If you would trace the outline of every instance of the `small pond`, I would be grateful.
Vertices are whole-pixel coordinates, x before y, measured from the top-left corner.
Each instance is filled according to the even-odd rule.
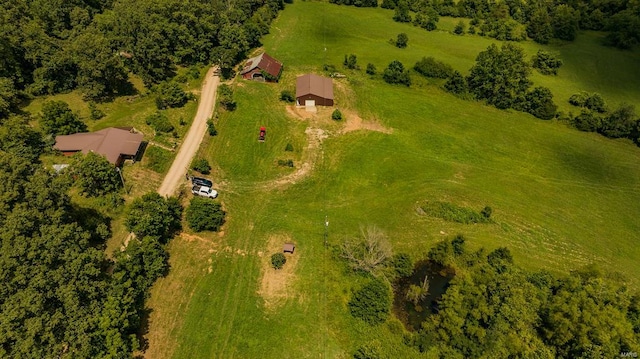
[[[412,276],[402,278],[395,283],[393,311],[396,316],[405,326],[408,330],[415,331],[419,330],[423,321],[430,315],[436,313],[438,309],[437,305],[439,300],[445,292],[450,282],[454,276],[453,270],[432,262],[425,260],[417,263]],[[420,285],[423,283],[425,276],[428,276],[429,286],[428,295],[416,306],[405,298],[410,285]]]

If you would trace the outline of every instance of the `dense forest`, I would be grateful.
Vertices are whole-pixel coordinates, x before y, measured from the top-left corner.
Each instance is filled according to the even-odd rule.
[[[268,32],[270,23],[284,6],[282,1],[121,0],[111,1],[78,0],[42,1],[8,0],[0,4],[0,178],[0,358],[129,358],[145,345],[138,339],[144,316],[144,303],[151,285],[168,270],[166,243],[180,227],[182,208],[175,198],[165,199],[154,193],[146,195],[123,207],[122,190],[116,169],[102,157],[92,154],[75,158],[72,170],[56,173],[44,169],[39,159],[54,135],[86,131],[86,127],[63,101],[45,102],[39,130],[31,128],[29,114],[20,112],[20,102],[33,96],[52,94],[79,89],[86,100],[101,101],[133,92],[128,74],[138,75],[149,88],[173,77],[177,67],[214,63],[229,68],[245,56],[246,51],[259,44],[260,37]],[[138,236],[111,258],[105,253],[105,242],[111,235],[109,212],[125,217],[125,227]],[[72,190],[97,200],[104,211],[77,205],[70,199]]]
[[[467,249],[463,236],[458,236],[452,240],[443,242],[432,249],[428,256],[430,260],[446,267],[455,268],[456,275],[439,304],[439,311],[424,322],[422,328],[410,341],[422,351],[437,350],[441,357],[452,358],[483,357],[512,358],[613,358],[625,353],[637,353],[640,349],[640,297],[618,282],[613,275],[607,275],[593,266],[577,270],[566,276],[557,276],[547,272],[526,272],[515,265],[508,249],[500,248],[490,252],[483,250],[474,252]]]
[[[260,37],[268,32],[271,21],[284,6],[282,0],[257,1],[253,0],[219,1],[187,0],[135,0],[97,1],[91,0],[45,1],[8,0],[0,3],[0,120],[17,111],[20,99],[25,96],[57,93],[79,88],[87,99],[103,100],[116,95],[130,92],[132,87],[128,80],[129,72],[139,75],[147,85],[153,85],[173,76],[178,65],[217,63],[228,67],[242,58],[247,50],[259,44]]]

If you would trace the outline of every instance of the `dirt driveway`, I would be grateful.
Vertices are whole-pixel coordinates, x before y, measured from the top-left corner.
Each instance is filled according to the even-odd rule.
[[[214,75],[215,71],[215,67],[211,67],[208,71],[204,80],[199,105],[192,124],[170,168],[157,192],[162,196],[169,196],[174,195],[181,183],[185,178],[190,162],[197,152],[204,136],[207,130],[207,120],[212,116],[216,100],[216,91],[220,80],[218,75]]]

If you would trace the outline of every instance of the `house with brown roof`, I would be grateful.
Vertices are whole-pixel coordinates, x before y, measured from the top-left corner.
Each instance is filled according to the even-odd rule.
[[[79,152],[85,153],[92,152],[105,156],[108,161],[116,166],[120,166],[125,159],[134,158],[137,156],[143,141],[143,135],[139,133],[135,133],[130,129],[116,128],[112,127],[94,132],[83,133],[79,133],[68,135],[57,136],[54,149],[61,151],[63,154],[69,156]]]
[[[298,106],[302,106],[311,107],[320,105],[321,106],[334,106],[334,100],[332,79],[312,74],[306,74],[297,78],[296,89],[296,102]]]
[[[247,80],[266,81],[273,81],[277,82],[283,69],[282,63],[265,53],[259,55],[248,60],[241,72],[242,77]]]

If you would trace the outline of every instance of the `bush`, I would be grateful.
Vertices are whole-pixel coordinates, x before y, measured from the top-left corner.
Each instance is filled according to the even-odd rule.
[[[589,96],[588,94],[584,92],[579,92],[581,93],[573,94],[569,99],[569,103],[574,106],[583,107],[584,107],[586,100]]]
[[[332,114],[332,119],[337,121],[342,120],[342,114],[339,109],[335,109]]]
[[[607,107],[605,102],[601,95],[597,93],[589,94],[585,92],[581,92],[573,95],[569,99],[569,103],[575,106],[582,107],[601,113],[607,112]]]
[[[451,77],[454,73],[454,69],[449,65],[443,62],[439,61],[432,57],[424,57],[414,65],[414,70],[422,75],[426,77],[437,78],[441,78],[443,79]]]
[[[380,353],[381,349],[379,342],[376,341],[372,343],[363,345],[357,349],[353,356],[354,359],[380,359],[381,357]]]
[[[209,174],[211,169],[209,162],[205,159],[200,158],[193,161],[192,165],[192,169],[199,172],[203,174]]]
[[[525,95],[525,110],[540,119],[549,120],[555,117],[557,107],[553,101],[553,96],[550,90],[545,87],[536,87]]]
[[[538,50],[537,54],[532,57],[532,66],[537,69],[541,73],[547,75],[557,75],[558,69],[563,65],[562,61],[554,56],[550,53],[542,50]]]
[[[487,219],[488,219],[491,217],[492,213],[492,208],[489,206],[485,206],[481,212],[480,212],[483,217]]]
[[[454,71],[454,72],[444,85],[445,90],[449,92],[457,95],[461,95],[467,93],[468,89],[466,80],[458,71]]]
[[[602,125],[599,130],[600,133],[610,138],[618,138],[631,137],[632,133],[637,129],[638,124],[638,120],[636,116],[634,106],[623,103],[620,107],[602,119]]]
[[[401,33],[397,35],[397,38],[395,42],[395,46],[399,48],[406,48],[408,45],[408,37],[405,33]]]
[[[294,167],[294,163],[292,159],[284,160],[281,159],[277,162],[279,166],[284,167],[289,167],[293,168]]]
[[[89,107],[90,115],[90,119],[93,120],[98,120],[104,117],[105,117],[105,113],[99,109],[98,109],[96,104],[94,103],[96,102],[89,102],[88,107]]]
[[[295,97],[293,93],[289,90],[282,90],[280,96],[280,100],[283,101],[290,103],[296,102],[295,101]]]
[[[410,76],[408,71],[404,67],[402,63],[396,60],[392,61],[383,74],[383,78],[387,83],[394,84],[403,84],[410,87],[411,81]]]
[[[466,26],[463,20],[460,20],[454,29],[454,34],[459,35],[464,35]]]
[[[474,223],[488,223],[492,221],[489,218],[471,209],[459,206],[446,202],[433,201],[435,202],[429,202],[420,208],[428,215],[449,221],[467,224]]]
[[[286,262],[286,258],[283,253],[276,253],[271,256],[271,260],[272,266],[275,269],[280,269],[283,267]]]
[[[217,130],[214,123],[212,119],[208,119],[207,122],[208,134],[211,136],[216,136],[217,134]]]
[[[355,54],[350,54],[349,56],[345,55],[343,64],[345,68],[350,69],[356,69],[358,68],[357,63],[357,58]]]
[[[391,263],[392,267],[395,272],[396,276],[401,277],[408,277],[412,275],[414,268],[413,264],[409,255],[405,253],[399,253],[394,255],[391,259]]]
[[[366,69],[366,73],[370,75],[375,75],[376,73],[376,67],[372,63],[368,63]]]
[[[285,146],[285,151],[288,152],[293,152],[294,150],[294,149],[291,143],[287,143],[286,148]]]
[[[233,90],[228,84],[223,84],[218,87],[219,95],[219,102],[224,109],[228,111],[233,111],[236,109],[237,105],[233,97]]]
[[[174,126],[170,122],[167,116],[163,113],[158,111],[150,115],[146,119],[146,124],[151,126],[156,132],[168,133],[174,130]]]
[[[589,109],[600,113],[604,113],[607,112],[607,107],[605,102],[601,95],[597,93],[593,93],[589,97],[585,99],[584,107],[588,108]]]
[[[155,90],[157,94],[156,101],[156,105],[159,110],[170,108],[176,108],[184,106],[187,102],[189,98],[187,94],[180,86],[177,82],[172,81],[170,82],[165,82],[158,85]]]
[[[371,325],[375,325],[385,322],[389,315],[391,303],[391,293],[387,284],[375,278],[362,288],[354,293],[348,304],[349,311],[353,317],[360,319]]]
[[[592,112],[587,110],[583,110],[580,115],[576,116],[572,121],[572,125],[577,129],[581,131],[590,132],[594,132],[599,131],[602,125],[602,119],[596,115]]]
[[[186,211],[186,220],[190,228],[197,232],[208,230],[211,231],[218,231],[225,221],[225,216],[226,214],[219,203],[210,199],[202,197],[193,197],[190,202],[190,204]]]

